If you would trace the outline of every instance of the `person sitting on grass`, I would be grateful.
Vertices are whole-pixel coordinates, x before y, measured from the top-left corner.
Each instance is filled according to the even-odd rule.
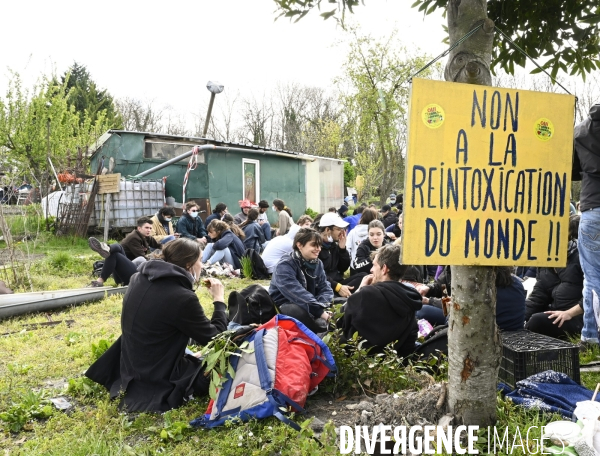
[[[216,205],[214,210],[213,210],[212,214],[207,217],[205,222],[205,226],[209,226],[208,225],[213,219],[222,220],[223,216],[227,213],[227,206],[225,203],[221,202]]]
[[[245,199],[239,201],[239,205],[241,210],[239,213],[234,216],[234,223],[238,225],[241,225],[247,218],[248,213],[251,208],[252,208],[252,204],[249,200]]]
[[[322,237],[322,248],[320,252],[319,257],[323,264],[327,278],[336,296],[345,298],[349,297],[361,282],[363,274],[358,274],[345,279],[343,276],[350,266],[351,262],[350,256],[346,247],[347,243],[346,230],[348,223],[343,221],[337,213],[326,213],[319,219],[319,231]]]
[[[104,258],[104,262],[100,276],[98,279],[91,282],[90,287],[100,287],[104,286],[104,282],[112,275],[117,284],[128,285],[132,275],[136,273],[138,265],[146,261],[146,256],[150,253],[150,249],[160,249],[161,245],[150,235],[152,230],[152,222],[150,218],[146,217],[142,217],[137,220],[137,228],[125,237],[120,244],[116,243],[109,246],[93,237],[88,238],[88,243],[91,249],[98,253]]]
[[[415,314],[422,306],[422,299],[420,293],[412,286],[400,282],[408,266],[401,264],[400,259],[401,248],[397,245],[391,244],[382,247],[374,253],[371,274],[364,277],[357,291],[349,297],[343,308],[344,313],[341,324],[343,330],[342,343],[347,342],[356,333],[366,341],[362,347],[376,353],[381,352],[387,344],[395,342],[394,347],[399,357],[405,357],[414,351],[418,330]]]
[[[269,273],[273,274],[276,266],[282,257],[292,252],[293,248],[294,237],[301,228],[309,228],[314,221],[307,215],[303,215],[298,219],[298,223],[292,226],[286,235],[273,238],[266,246],[262,256],[263,261]]]
[[[197,242],[203,247],[207,244],[207,233],[201,218],[199,215],[199,206],[194,201],[190,201],[185,204],[185,211],[177,224],[177,231],[180,237],[188,238]]]
[[[372,253],[384,245],[390,243],[390,240],[386,237],[384,232],[385,228],[381,221],[377,220],[373,220],[368,225],[368,237],[361,242],[357,249],[356,255],[351,265],[350,275],[354,275],[360,273],[369,273],[371,270],[373,265],[372,260]]]
[[[271,227],[267,216],[267,212],[269,208],[269,203],[265,200],[261,200],[258,204],[259,215],[257,220],[264,234],[266,242],[270,241],[272,237]]]
[[[213,220],[208,227],[208,235],[214,242],[207,245],[203,253],[202,260],[208,266],[217,262],[224,261],[237,269],[241,269],[241,258],[245,252],[245,246],[238,236],[233,233],[227,223],[217,220]]]
[[[496,268],[496,324],[500,330],[510,331],[523,330],[525,318],[525,301],[526,293],[520,279],[512,274],[512,267],[501,266]],[[447,319],[442,309],[443,305],[441,299],[444,295],[444,291],[449,295],[451,291],[451,271],[450,266],[446,266],[432,285],[415,284],[423,296],[423,308],[417,312],[417,319],[425,319],[434,326],[447,324]],[[419,282],[419,278],[414,276],[410,278],[414,282]]]
[[[239,225],[245,234],[245,238],[243,242],[245,247],[249,249],[254,249],[257,253],[261,253],[265,239],[263,230],[257,221],[259,214],[258,209],[253,208],[248,211],[246,220]]]
[[[110,392],[111,398],[121,397],[119,407],[129,412],[164,412],[182,405],[191,395],[198,397],[208,395],[210,377],[204,375],[202,363],[198,358],[185,352],[190,338],[203,345],[227,328],[226,307],[224,303],[224,285],[218,280],[210,277],[208,292],[212,296],[214,309],[210,321],[206,316],[194,289],[202,270],[200,244],[185,237],[171,242],[164,246],[161,260],[151,260],[141,265],[139,273],[134,276],[124,297],[121,318],[121,337],[84,373],[88,378],[106,387]]]
[[[537,280],[531,293],[526,301],[525,328],[533,332],[556,338],[566,338],[570,335],[580,335],[583,328],[583,286],[584,276],[579,257],[578,242],[578,234],[580,218],[577,214],[569,217],[569,241],[567,247],[567,263],[565,268],[537,267]]]
[[[307,328],[316,333],[327,331],[327,322],[332,316],[326,309],[331,305],[333,298],[333,292],[325,274],[322,262],[318,259],[321,249],[322,239],[319,233],[309,228],[301,228],[294,237],[292,252],[282,257],[275,269],[269,288],[269,293],[281,313],[292,317],[303,323]]]
[[[151,235],[155,240],[161,244],[164,244],[173,240],[180,236],[175,233],[171,220],[174,215],[175,217],[175,211],[173,207],[169,206],[166,206],[159,209],[155,215],[151,218],[152,224],[152,228]]]

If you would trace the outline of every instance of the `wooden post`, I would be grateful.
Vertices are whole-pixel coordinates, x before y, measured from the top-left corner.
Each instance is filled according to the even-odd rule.
[[[108,193],[106,194],[105,209],[104,238],[104,242],[108,241],[109,224],[109,220],[111,213],[111,195],[112,194]]]

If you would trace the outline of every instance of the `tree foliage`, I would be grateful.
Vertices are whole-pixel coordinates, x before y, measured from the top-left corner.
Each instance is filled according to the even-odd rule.
[[[115,106],[113,98],[106,89],[102,90],[98,89],[97,85],[93,80],[89,72],[85,66],[75,62],[61,77],[62,86],[65,91],[69,105],[74,107],[80,118],[80,122],[84,122],[86,115],[94,123],[102,113],[111,128],[121,129],[123,122]]]
[[[82,118],[73,105],[69,103],[65,84],[58,83],[56,78],[44,78],[31,88],[24,88],[19,73],[11,73],[6,96],[0,99],[0,150],[2,159],[1,166],[6,167],[12,166],[21,169],[31,169],[34,179],[40,179],[46,168],[46,158],[49,153],[57,170],[66,166],[68,154],[77,154],[78,149],[84,149],[94,143],[97,138],[109,128],[103,111],[96,113],[95,120],[85,111]]]
[[[345,130],[349,141],[355,147],[356,171],[365,178],[365,196],[370,196],[375,189],[383,204],[388,194],[395,188],[399,187],[404,177],[404,158],[407,136],[406,123],[407,105],[409,94],[408,78],[416,71],[425,64],[425,57],[410,57],[406,49],[396,46],[397,37],[393,33],[386,41],[379,42],[370,37],[360,36],[355,29],[351,34],[350,50],[344,68],[344,76],[338,80],[346,126]],[[424,71],[421,75],[426,77],[428,73]]]
[[[559,70],[583,76],[600,68],[600,2],[596,0],[487,0],[487,16],[507,35],[532,58],[544,60],[542,67],[550,70],[554,77]],[[354,13],[354,7],[359,5],[359,0],[274,0],[281,16],[296,20],[300,19],[313,9],[328,9],[320,14],[325,18],[334,17],[343,21],[346,11]],[[520,52],[501,34],[496,34],[492,56],[492,65],[513,74],[515,65],[525,67],[526,57]],[[446,9],[449,0],[417,0],[411,5],[427,15],[439,9]],[[329,10],[331,4],[336,7]]]

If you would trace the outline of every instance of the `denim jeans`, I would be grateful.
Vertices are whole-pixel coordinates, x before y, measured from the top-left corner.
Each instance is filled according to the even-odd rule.
[[[592,295],[592,289],[600,296],[600,208],[593,208],[582,213],[580,220],[578,246],[580,261],[584,276],[583,300],[584,308],[584,319],[583,328],[581,336],[581,341],[593,342],[598,343],[598,332],[597,323],[594,314]]]
[[[235,265],[234,260],[228,247],[222,250],[214,250],[213,248],[214,244],[207,244],[203,252],[202,259],[203,263],[208,261],[211,265],[222,260],[231,265]]]

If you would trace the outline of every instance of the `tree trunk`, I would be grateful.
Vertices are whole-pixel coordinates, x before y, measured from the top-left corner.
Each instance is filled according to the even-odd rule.
[[[496,420],[496,388],[500,355],[500,342],[495,320],[496,293],[494,269],[490,267],[452,266],[452,304],[449,314],[449,382],[448,403],[450,411],[463,424],[484,426],[493,425]],[[448,81],[474,84],[491,85],[490,67],[494,28],[493,22],[487,18],[487,0],[449,0],[447,10],[449,35],[451,45],[477,26],[483,24],[482,28],[451,52],[445,70],[445,77]]]

